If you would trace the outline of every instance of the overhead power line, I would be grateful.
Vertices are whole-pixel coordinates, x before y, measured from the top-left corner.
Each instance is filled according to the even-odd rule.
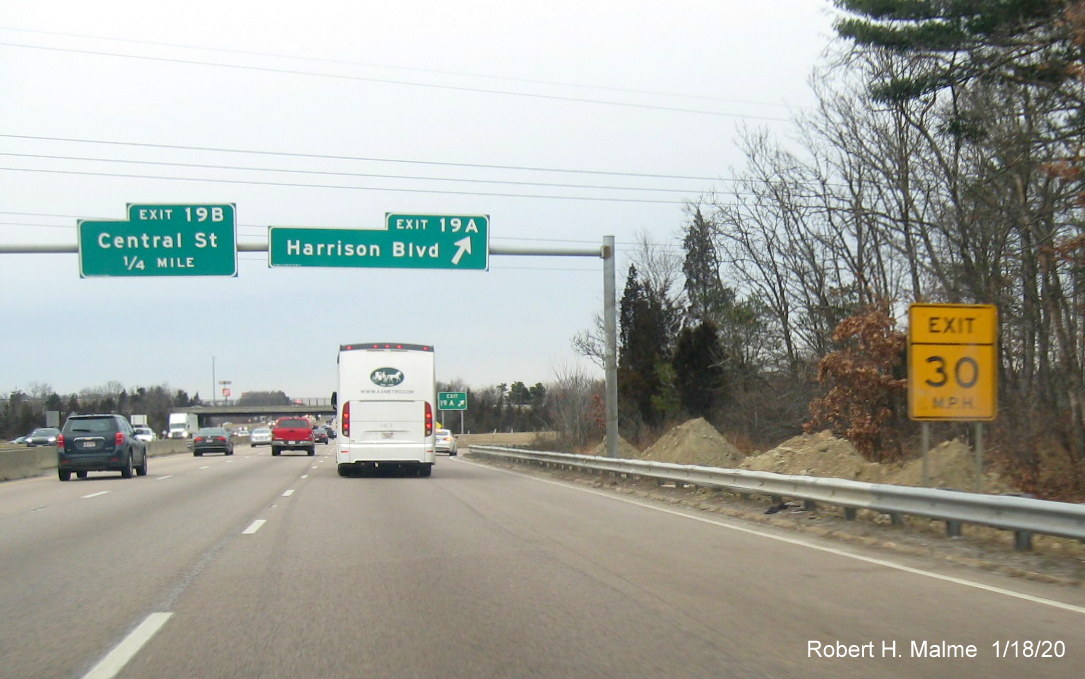
[[[622,197],[587,196],[572,196],[474,191],[461,191],[442,189],[355,186],[262,181],[236,179],[193,177],[179,177],[67,170],[35,168],[0,167],[0,170],[38,173],[137,179],[206,183],[240,184],[245,185],[368,191],[377,191],[407,193],[424,193],[450,195],[458,195],[588,201],[593,202],[620,202],[683,205],[688,201]]]
[[[735,99],[709,95],[683,93],[568,82],[427,68],[412,67],[337,59],[231,48],[209,47],[188,44],[53,31],[0,26],[0,30],[27,34],[57,36],[111,42],[185,49],[248,56],[252,56],[371,68],[378,68],[408,72],[465,77],[553,86],[567,87],[633,94],[716,101],[734,104],[788,108],[786,103]]]
[[[670,106],[613,101],[590,98],[442,84],[415,82],[386,78],[317,72],[294,69],[203,61],[199,60],[139,55],[93,50],[55,47],[5,42],[0,42],[0,46],[16,48],[139,60],[152,62],[215,67],[249,71],[306,76],[452,91],[520,97],[545,100],[581,103],[660,111],[790,123],[791,119],[783,118]]]
[[[683,189],[581,184],[454,177],[423,177],[411,175],[393,175],[387,174],[279,168],[191,163],[164,161],[36,154],[0,152],[0,156],[56,160],[73,160],[78,161],[189,168],[316,175],[389,179],[417,181],[430,181],[484,184],[496,184],[561,188],[593,189],[619,191],[641,191],[692,194],[703,192],[703,189]]]
[[[677,179],[711,181],[718,181],[719,177],[599,170],[560,168],[455,162],[324,154],[216,147],[107,140],[11,134],[0,133],[0,138],[94,144],[131,147],[224,153],[232,153],[314,159],[407,164],[412,165],[427,165],[462,168],[526,171],[537,172],[582,174],[664,179]]]

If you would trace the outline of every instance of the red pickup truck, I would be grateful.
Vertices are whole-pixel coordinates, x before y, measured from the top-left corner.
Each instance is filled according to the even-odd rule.
[[[311,456],[315,455],[315,440],[310,423],[307,419],[299,417],[285,417],[277,420],[272,431],[271,454],[276,457],[284,450],[305,450]]]

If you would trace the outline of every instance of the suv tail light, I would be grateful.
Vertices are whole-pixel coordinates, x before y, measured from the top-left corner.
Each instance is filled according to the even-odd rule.
[[[432,406],[429,402],[425,402],[425,436],[431,436],[434,430],[434,426]]]
[[[123,446],[125,440],[125,436],[123,432],[116,432],[115,435],[115,446]]]
[[[58,450],[63,451],[64,449],[64,438],[63,434],[58,434],[56,440],[56,446]]]
[[[350,403],[348,400],[343,406],[341,418],[341,426],[342,434],[346,437],[350,436],[351,427],[350,416]]]

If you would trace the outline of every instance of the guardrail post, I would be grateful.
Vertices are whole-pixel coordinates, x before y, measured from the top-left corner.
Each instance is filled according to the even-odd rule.
[[[816,511],[816,502],[812,500],[804,500],[803,507],[804,511]]]
[[[891,525],[896,526],[903,526],[904,524],[903,518],[900,513],[892,512],[888,514],[891,521]]]
[[[1016,551],[1032,551],[1032,533],[1027,531],[1015,531],[1014,547]]]
[[[962,537],[962,525],[960,521],[952,521],[946,521],[946,533],[948,537]]]
[[[854,521],[857,517],[857,509],[854,507],[844,507],[845,519],[849,521]]]

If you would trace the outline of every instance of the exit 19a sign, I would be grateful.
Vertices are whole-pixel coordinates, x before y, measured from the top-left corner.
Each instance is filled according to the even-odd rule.
[[[95,221],[82,219],[78,223],[80,277],[203,276],[237,276],[235,208],[234,204],[192,204],[186,205],[128,204],[128,220]]]
[[[438,392],[438,410],[467,410],[467,392]]]
[[[387,214],[384,229],[307,228],[269,226],[269,266],[276,267],[402,268],[423,269],[488,270],[489,217],[484,215],[421,215]]]

